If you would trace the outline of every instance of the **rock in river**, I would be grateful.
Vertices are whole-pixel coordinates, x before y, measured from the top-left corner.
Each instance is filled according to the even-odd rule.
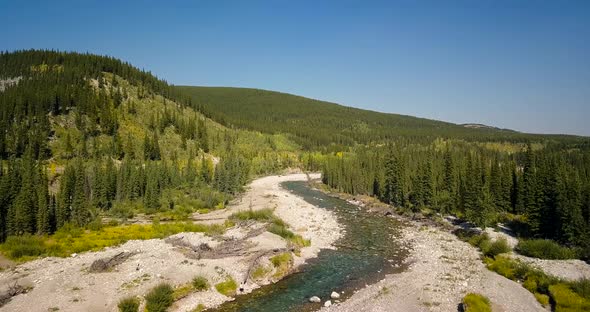
[[[319,297],[315,296],[312,297],[308,300],[313,303],[317,303],[321,302],[321,299]]]

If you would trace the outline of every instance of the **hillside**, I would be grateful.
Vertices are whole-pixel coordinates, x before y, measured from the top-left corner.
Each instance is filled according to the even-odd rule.
[[[227,128],[205,117],[171,89],[166,82],[117,59],[88,54],[30,50],[0,54],[0,80],[4,81],[0,95],[0,243],[12,235],[33,234],[50,234],[68,225],[83,227],[92,224],[100,225],[102,219],[125,219],[147,214],[149,219],[184,220],[192,213],[200,209],[216,209],[224,206],[252,176],[271,173],[287,167],[297,167],[299,146],[280,135],[269,135]]]
[[[576,142],[580,139],[572,136],[526,134],[490,127],[468,127],[451,123],[395,114],[383,113],[343,106],[338,104],[315,100],[295,95],[263,90],[242,88],[175,86],[175,90],[191,98],[192,102],[198,104],[207,115],[223,124],[271,133],[288,133],[298,142],[307,148],[323,147],[332,143],[350,145],[355,143],[366,144],[373,142],[382,142],[394,139],[410,139],[416,142],[429,142],[437,138],[451,138],[472,141],[508,141],[517,142],[528,141],[565,140],[569,142]]]

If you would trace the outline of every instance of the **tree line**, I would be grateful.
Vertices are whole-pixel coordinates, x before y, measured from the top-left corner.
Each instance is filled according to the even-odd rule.
[[[428,211],[444,214],[452,214],[468,220],[480,226],[489,226],[499,221],[523,225],[519,229],[522,235],[552,239],[571,246],[577,246],[589,251],[590,231],[590,151],[549,146],[535,151],[529,143],[521,152],[512,154],[486,149],[462,142],[449,141],[442,146],[436,145],[392,144],[378,148],[359,147],[350,153],[335,154],[325,159],[322,171],[324,183],[342,192],[375,196],[384,202],[415,212]]]

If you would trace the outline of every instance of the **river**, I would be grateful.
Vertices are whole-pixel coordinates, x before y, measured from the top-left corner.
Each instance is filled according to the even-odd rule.
[[[356,290],[380,280],[387,274],[401,272],[404,268],[402,264],[408,253],[407,248],[398,241],[399,230],[402,225],[400,222],[382,215],[368,212],[342,199],[331,197],[320,191],[310,188],[308,183],[299,181],[283,182],[281,186],[315,206],[333,211],[344,228],[344,235],[336,244],[337,250],[322,250],[316,258],[310,260],[296,272],[273,284],[262,287],[248,294],[237,296],[234,301],[225,303],[214,310],[222,312],[237,311],[275,312],[280,311],[314,311],[322,307],[325,300],[329,299],[331,292],[336,291],[342,294],[340,301],[346,300]],[[322,303],[309,303],[308,299],[312,296],[322,297]]]

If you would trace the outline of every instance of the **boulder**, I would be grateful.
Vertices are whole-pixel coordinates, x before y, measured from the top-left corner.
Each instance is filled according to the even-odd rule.
[[[338,299],[340,298],[340,294],[334,291],[331,293],[331,299]]]
[[[330,307],[332,304],[330,300],[328,300],[324,303],[324,307]]]
[[[317,303],[321,302],[321,299],[317,296],[313,296],[308,300],[313,303]]]

